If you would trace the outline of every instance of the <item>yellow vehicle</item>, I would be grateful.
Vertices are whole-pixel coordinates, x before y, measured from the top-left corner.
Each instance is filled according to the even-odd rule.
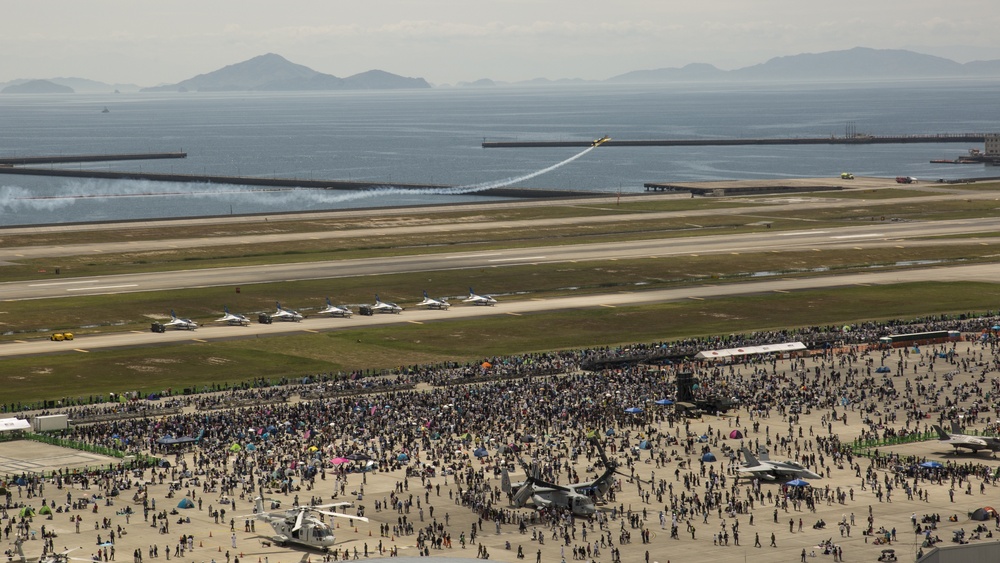
[[[852,173],[844,172],[841,175],[841,179],[849,180],[853,180],[854,179],[854,175]]]
[[[68,341],[70,341],[74,340],[74,337],[73,333],[67,332],[63,333],[64,339]]]
[[[66,333],[55,333],[50,336],[50,341],[70,341],[74,339],[74,335],[68,332]]]

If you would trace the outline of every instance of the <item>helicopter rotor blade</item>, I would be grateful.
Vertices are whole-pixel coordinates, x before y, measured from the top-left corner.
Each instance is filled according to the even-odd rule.
[[[292,532],[295,532],[301,529],[305,511],[299,511],[296,520],[295,524],[292,529]]]

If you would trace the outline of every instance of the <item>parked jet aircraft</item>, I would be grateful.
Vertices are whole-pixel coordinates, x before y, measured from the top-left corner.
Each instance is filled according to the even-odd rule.
[[[319,311],[319,314],[327,314],[334,317],[341,317],[348,318],[352,316],[353,312],[345,306],[343,307],[334,306],[328,296],[326,300],[328,306],[324,309]]]
[[[469,297],[462,301],[466,303],[471,303],[475,305],[494,306],[497,302],[493,297],[488,295],[482,296],[475,294],[471,286],[469,289]]]
[[[289,309],[283,309],[280,304],[280,302],[276,302],[277,311],[274,314],[270,315],[270,318],[285,321],[299,322],[305,317],[296,311]]]
[[[430,298],[425,290],[423,293],[424,297],[423,301],[417,304],[417,306],[423,306],[429,309],[435,309],[444,310],[450,308],[450,303],[448,303],[447,298],[442,298],[438,300]]]
[[[739,467],[739,472],[754,477],[767,481],[786,480],[801,478],[821,479],[822,477],[797,463],[789,461],[784,462],[770,461],[766,454],[762,454],[759,460],[752,455],[748,449],[744,447],[742,451],[746,462]]]
[[[371,308],[373,311],[381,313],[389,313],[398,314],[404,309],[393,302],[382,302],[377,294],[375,296],[375,304]]]
[[[168,322],[163,324],[164,327],[172,327],[177,329],[192,330],[198,327],[197,323],[188,319],[178,318],[172,309],[171,311],[171,320]]]
[[[233,314],[228,311],[227,305],[224,309],[225,313],[223,317],[215,321],[218,322],[225,322],[232,326],[250,326],[250,320],[245,316],[241,314]]]
[[[954,433],[948,434],[942,427],[935,425],[933,427],[939,436],[939,443],[953,446],[956,451],[961,448],[970,449],[974,454],[981,450],[987,450],[995,452],[1000,450],[1000,440],[990,437],[984,437]]]

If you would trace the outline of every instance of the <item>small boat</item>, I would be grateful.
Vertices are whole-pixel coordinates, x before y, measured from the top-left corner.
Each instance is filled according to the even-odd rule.
[[[102,113],[110,113],[110,110],[105,106],[102,111]]]

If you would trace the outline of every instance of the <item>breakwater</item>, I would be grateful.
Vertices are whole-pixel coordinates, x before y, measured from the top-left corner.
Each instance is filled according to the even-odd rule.
[[[764,145],[853,145],[876,144],[917,144],[940,143],[985,143],[986,133],[943,133],[930,135],[876,136],[872,135],[791,138],[726,138],[623,140],[612,139],[601,143],[600,147],[670,147],[693,146],[741,146]],[[592,141],[483,141],[482,148],[522,148],[587,147],[592,145]]]

